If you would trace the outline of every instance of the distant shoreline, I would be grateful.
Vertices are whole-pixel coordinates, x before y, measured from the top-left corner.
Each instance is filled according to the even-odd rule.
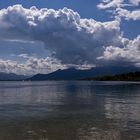
[[[74,74],[71,74],[72,78],[68,75],[68,74],[67,72],[68,77],[67,78],[65,73],[64,75],[62,70],[61,74],[58,74],[56,77],[55,73],[50,74],[46,75],[42,74],[38,74],[32,77],[25,79],[3,79],[3,80],[1,79],[0,81],[24,81],[22,82],[27,81],[130,81],[139,82],[140,80],[140,71],[127,73],[123,74],[112,75],[98,76],[89,77],[85,75],[85,76],[84,75],[84,74],[78,77],[74,77]],[[86,77],[84,78],[82,77]],[[78,72],[77,73],[78,75]]]
[[[89,77],[84,79],[84,80],[88,80],[101,81],[140,81],[140,72],[130,72],[130,73],[115,75],[109,75],[97,77]]]

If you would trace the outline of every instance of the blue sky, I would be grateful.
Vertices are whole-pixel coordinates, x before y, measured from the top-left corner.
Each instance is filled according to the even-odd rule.
[[[34,33],[27,34],[27,38],[24,38],[22,32],[22,27],[26,26],[21,22],[20,24],[16,24],[22,21],[15,17],[15,22],[14,33],[12,28],[8,27],[6,30],[4,26],[0,27],[3,30],[4,34],[0,34],[0,60],[1,58],[0,71],[6,70],[2,68],[6,66],[5,61],[11,63],[19,68],[23,67],[21,65],[17,66],[20,63],[28,63],[28,61],[33,61],[34,58],[40,60],[41,62],[43,61],[43,66],[48,67],[48,70],[44,71],[45,68],[41,68],[41,70],[35,72],[41,72],[46,73],[52,70],[56,69],[61,65],[62,68],[67,67],[67,65],[75,65],[79,67],[85,65],[97,65],[96,59],[97,60],[105,59],[105,61],[111,61],[107,59],[113,60],[114,64],[115,64],[114,60],[120,61],[120,55],[125,60],[124,64],[133,63],[129,61],[132,57],[127,59],[127,53],[129,54],[130,49],[133,50],[132,45],[135,50],[139,45],[139,43],[134,43],[139,40],[140,30],[140,16],[139,11],[140,7],[139,0],[125,0],[127,1],[119,0],[110,0],[106,1],[102,0],[63,0],[0,0],[0,9],[5,8],[8,12],[7,8],[12,5],[12,11],[19,8],[13,6],[19,4],[21,5],[20,9],[25,8],[24,12],[31,7],[35,6],[39,9],[45,8],[50,9],[55,9],[55,14],[53,15],[53,19],[58,10],[64,8],[73,10],[72,14],[77,11],[81,21],[76,28],[68,29],[67,33],[73,33],[76,38],[77,36],[77,41],[69,36],[63,36],[62,42],[59,41],[60,37],[54,37],[54,34],[58,34],[62,27],[61,28],[55,25],[51,31],[52,35],[48,36],[49,27],[47,31],[45,24],[44,27],[45,32],[37,28],[37,32],[39,32],[38,37],[33,35]],[[85,20],[83,25],[83,19],[87,19],[90,25],[91,30],[96,30],[96,26],[103,26],[99,28],[101,31],[99,35],[99,33],[95,34],[90,30],[88,34],[83,30],[89,30],[89,28],[86,24]],[[90,50],[88,50],[93,43],[97,48],[90,48],[93,52],[94,59],[87,57],[93,54],[89,54]],[[100,39],[102,40],[107,39],[109,40],[109,35],[111,41],[100,44],[98,41]],[[68,46],[66,50],[63,48],[68,45],[64,44],[66,43],[77,47],[73,48]],[[70,61],[71,56],[77,60],[78,64],[76,64],[72,61]],[[9,19],[6,22],[6,24],[13,24],[13,20]],[[93,39],[89,40],[90,37],[97,36],[101,37],[97,39],[97,40]],[[51,57],[55,59],[55,64],[53,62],[48,62],[51,59],[47,57]],[[9,11],[6,18],[8,18],[13,15]],[[56,19],[54,20],[49,21],[50,23],[56,24]],[[69,11],[61,11],[67,14],[62,15],[68,16]],[[70,53],[70,57],[67,58],[64,53]],[[64,28],[65,24],[63,24],[64,31],[61,31],[60,34],[65,33],[63,32],[67,30]],[[21,15],[20,11],[16,10],[17,17],[19,14]],[[99,24],[97,25],[94,21],[90,21],[90,19],[94,19]],[[82,52],[81,48],[87,50],[87,53]],[[136,49],[132,54],[136,52],[137,57],[139,53]],[[83,44],[80,44],[81,40],[79,39],[83,38]],[[129,40],[129,43],[124,43],[124,40]],[[64,46],[60,48],[61,49],[52,46],[60,46]],[[15,70],[16,73],[22,73],[21,71]],[[77,28],[81,28],[79,35]],[[102,48],[98,49],[99,44],[102,45]],[[3,11],[1,9],[2,16],[5,16]],[[119,48],[127,48],[128,52],[123,49]],[[0,22],[5,23],[2,18]],[[86,60],[84,63],[82,57]],[[136,58],[132,58],[136,61],[138,61]],[[138,62],[133,65],[139,65]],[[106,24],[105,26],[105,22],[111,22]],[[113,50],[114,54],[110,54]],[[34,14],[32,9],[31,11],[33,15]],[[95,25],[92,29],[92,24]],[[54,69],[52,68],[53,63],[54,65]],[[53,43],[56,41],[57,45]],[[95,53],[99,55],[100,56],[96,56]],[[110,36],[111,33],[114,37]],[[43,38],[39,38],[40,35]],[[136,47],[134,44],[138,44]],[[26,73],[26,67],[24,73]],[[119,51],[121,52],[116,52],[116,50]],[[45,19],[47,22],[47,17]],[[104,63],[104,61],[99,63]],[[49,63],[51,66],[48,66]],[[107,33],[108,38],[106,36]],[[8,72],[10,71],[8,68]],[[9,32],[8,34],[7,29]]]

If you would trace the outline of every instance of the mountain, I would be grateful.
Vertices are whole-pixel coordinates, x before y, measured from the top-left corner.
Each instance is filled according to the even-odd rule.
[[[70,68],[68,69],[60,70],[60,69],[54,72],[47,74],[38,74],[28,79],[29,80],[34,81],[38,80],[36,81],[41,80],[76,80],[89,76],[93,75],[92,74],[92,70],[78,70],[74,68]]]
[[[33,76],[33,77],[26,79],[32,81],[36,81],[53,80],[79,80],[89,77],[93,77],[109,75],[118,74],[126,73],[130,72],[134,72],[140,70],[140,68],[132,67],[95,67],[97,68],[93,68],[86,70],[81,70],[73,68],[66,69],[62,70],[60,69],[54,72],[47,74],[39,74]]]
[[[24,80],[28,78],[28,76],[21,75],[17,75],[13,73],[6,73],[0,72],[0,81],[13,81]]]

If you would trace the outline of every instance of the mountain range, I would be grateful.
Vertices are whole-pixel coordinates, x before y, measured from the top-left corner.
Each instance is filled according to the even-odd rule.
[[[130,66],[132,67],[97,67],[89,69],[82,70],[78,69],[77,69],[73,67],[66,69],[60,69],[55,71],[48,74],[37,74],[33,76],[29,77],[29,76],[22,75],[18,75],[13,73],[8,73],[0,72],[0,81],[19,81],[23,80],[32,81],[37,81],[54,80],[79,80],[86,79],[94,77],[102,77],[108,75],[110,76],[120,74],[128,73],[133,72],[140,71],[140,68]]]
[[[23,75],[19,75],[12,73],[8,73],[0,72],[0,81],[17,81],[24,80],[28,78],[30,77],[28,76]]]
[[[86,70],[81,70],[73,68],[74,67],[70,68],[61,70],[61,69],[58,70],[48,74],[37,74],[32,77],[27,79],[28,80],[33,81],[37,81],[54,80],[79,80],[90,77],[96,77],[108,75],[120,74],[127,73],[131,72],[140,71],[140,68],[134,67],[130,66],[132,67],[97,67]]]

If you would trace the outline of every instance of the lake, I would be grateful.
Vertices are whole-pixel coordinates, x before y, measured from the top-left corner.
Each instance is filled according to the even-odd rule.
[[[105,82],[83,81],[47,81],[43,82],[0,82],[0,140],[140,140],[140,83],[134,82]]]

